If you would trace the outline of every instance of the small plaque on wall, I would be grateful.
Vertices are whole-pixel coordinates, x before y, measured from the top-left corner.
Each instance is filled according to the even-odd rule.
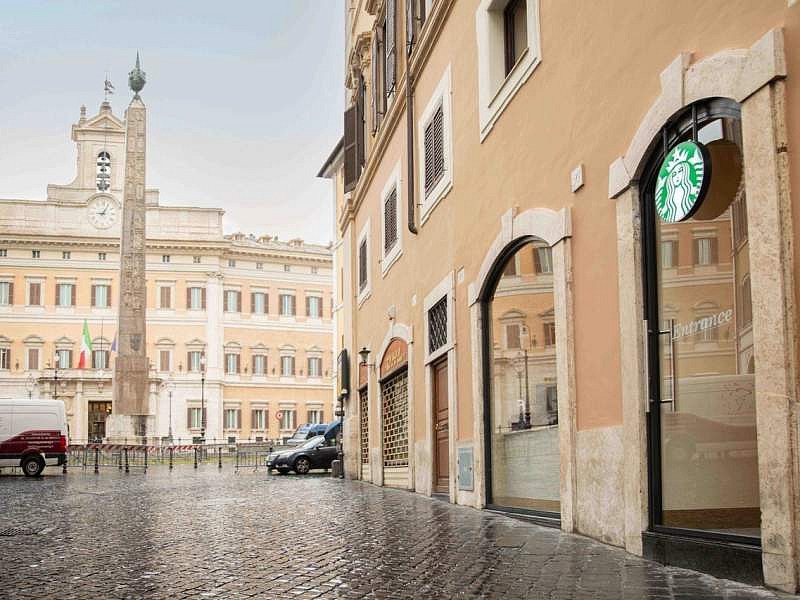
[[[458,489],[465,491],[472,491],[474,487],[473,468],[473,447],[460,447],[458,450],[458,457],[457,461],[458,465]]]

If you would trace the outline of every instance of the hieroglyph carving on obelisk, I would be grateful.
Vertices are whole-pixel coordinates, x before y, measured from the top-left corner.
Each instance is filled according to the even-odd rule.
[[[144,86],[144,73],[140,70],[138,53],[136,66],[129,76],[130,87],[135,94],[126,112],[126,144],[124,194],[120,264],[120,296],[117,341],[118,351],[115,363],[113,409],[113,414],[141,417],[133,420],[137,425],[136,435],[147,435],[144,415],[149,413],[148,388],[148,361],[146,353],[146,218],[145,185],[146,109],[138,93]]]

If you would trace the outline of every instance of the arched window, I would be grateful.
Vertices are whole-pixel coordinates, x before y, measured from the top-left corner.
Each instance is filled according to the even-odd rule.
[[[552,278],[542,278],[543,273],[552,274],[550,247],[542,240],[526,237],[507,250],[504,260],[495,267],[494,276],[483,300],[484,319],[487,324],[486,343],[491,379],[489,396],[487,400],[489,459],[491,465],[488,495],[488,504],[535,512],[556,513],[560,512],[560,467],[554,306],[555,302]],[[517,277],[505,277],[513,263]]]
[[[97,191],[104,192],[108,191],[110,189],[111,175],[111,161],[110,154],[105,151],[101,151],[98,155],[96,173],[96,185]]]

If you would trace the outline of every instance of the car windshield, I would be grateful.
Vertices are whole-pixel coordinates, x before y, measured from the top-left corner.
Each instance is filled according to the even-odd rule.
[[[308,434],[310,428],[307,426],[302,426],[293,434],[292,439],[305,439]]]
[[[322,436],[317,436],[310,439],[304,444],[299,448],[307,450],[312,448],[325,438]]]

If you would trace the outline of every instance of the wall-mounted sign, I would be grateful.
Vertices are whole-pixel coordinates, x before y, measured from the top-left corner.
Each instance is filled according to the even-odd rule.
[[[408,348],[407,344],[402,340],[395,338],[390,343],[382,359],[380,367],[380,375],[382,379],[407,364]]]
[[[656,182],[655,197],[656,211],[664,222],[678,222],[688,219],[699,207],[707,193],[711,177],[711,163],[709,153],[701,143],[690,141],[684,141],[675,146],[667,155],[661,165]]]
[[[283,411],[279,410],[280,411],[276,411],[275,416],[276,420],[281,421],[283,417]]]

